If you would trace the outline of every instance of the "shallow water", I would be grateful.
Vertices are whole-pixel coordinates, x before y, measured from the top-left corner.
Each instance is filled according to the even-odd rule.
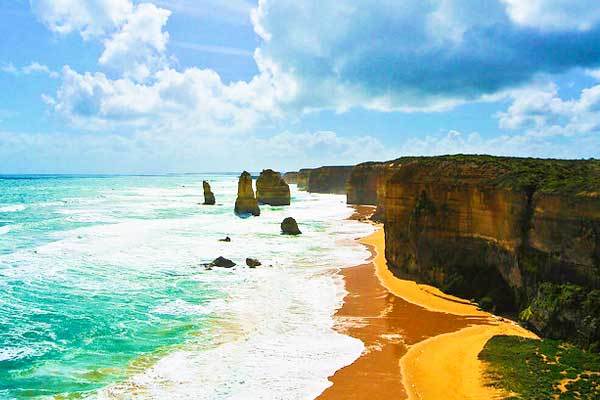
[[[346,219],[351,213],[343,196],[310,194],[292,189],[292,207],[261,207],[261,217],[240,219],[232,213],[237,183],[235,175],[172,175],[168,176],[31,176],[0,178],[0,384],[0,398],[62,397],[230,399],[234,398],[295,399],[312,398],[328,386],[327,376],[356,358],[362,350],[362,342],[334,332],[332,316],[344,296],[343,283],[336,268],[357,264],[369,256],[367,250],[353,239],[371,232],[371,226]],[[304,232],[299,238],[279,235],[279,223],[285,216],[295,216]],[[221,255],[239,263],[234,270],[206,270],[200,265]],[[217,206],[202,206],[202,179],[209,179],[217,198]],[[265,265],[254,270],[244,267],[245,257],[257,257]],[[231,244],[217,241],[226,236],[233,238]]]

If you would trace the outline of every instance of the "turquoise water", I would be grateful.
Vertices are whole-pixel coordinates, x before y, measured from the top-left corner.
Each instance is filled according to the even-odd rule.
[[[341,197],[310,195],[293,191],[295,207],[263,207],[263,216],[243,221],[232,214],[236,183],[235,175],[172,175],[168,176],[36,176],[0,177],[0,398],[31,398],[62,395],[111,397],[111,393],[131,393],[131,387],[160,386],[152,374],[176,355],[184,358],[190,384],[173,398],[195,394],[194,398],[240,398],[252,388],[245,386],[223,392],[223,380],[210,383],[204,370],[231,364],[238,367],[237,375],[252,375],[253,364],[268,365],[268,360],[260,361],[260,356],[276,355],[278,365],[287,359],[300,380],[303,372],[294,367],[294,353],[302,346],[318,349],[320,343],[337,351],[332,341],[339,340],[340,361],[361,350],[335,335],[328,322],[340,297],[339,280],[321,272],[365,256],[364,250],[349,241],[365,230],[342,220],[348,213]],[[273,265],[258,271],[205,271],[201,264],[223,254],[242,265],[245,256],[257,256]],[[303,219],[306,232],[302,241],[279,236],[278,222],[292,210]],[[201,179],[210,179],[220,205],[202,208]],[[334,366],[332,353],[311,356],[311,362],[326,365],[321,376],[311,378],[320,383]],[[286,384],[302,390],[303,386],[283,378],[252,398],[268,398],[270,391],[288,391]],[[288,348],[289,323],[303,339],[295,348]],[[244,343],[233,341],[224,352],[225,333],[245,336]],[[229,247],[216,239],[230,235],[236,244]],[[139,398],[165,398],[153,389]],[[343,238],[348,251],[338,252]],[[305,387],[319,387],[306,378]],[[319,370],[307,364],[307,374]],[[320,328],[308,327],[307,317]],[[287,364],[276,367],[285,374]],[[162,393],[171,393],[168,384]],[[308,389],[294,398],[303,398]],[[184,382],[180,375],[171,379]],[[281,339],[281,346],[271,346]],[[231,360],[229,354],[240,354]]]

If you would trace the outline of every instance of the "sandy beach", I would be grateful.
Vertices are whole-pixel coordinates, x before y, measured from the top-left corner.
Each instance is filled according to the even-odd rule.
[[[363,353],[354,363],[337,371],[329,380],[333,383],[318,399],[489,399],[500,398],[505,394],[485,384],[483,376],[484,366],[477,357],[485,344],[493,335],[506,334],[534,337],[536,336],[512,322],[480,310],[469,301],[445,294],[433,287],[397,278],[387,269],[384,253],[385,246],[383,228],[379,225],[377,231],[360,241],[371,250],[371,259],[365,264],[342,270],[348,292],[343,305],[336,314],[336,329],[340,332],[362,340],[366,347]],[[357,209],[357,215],[365,214],[367,209]]]

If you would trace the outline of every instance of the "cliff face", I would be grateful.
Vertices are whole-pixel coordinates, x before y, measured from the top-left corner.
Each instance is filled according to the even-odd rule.
[[[298,171],[307,176],[306,191],[314,193],[323,193],[346,194],[346,186],[353,167],[351,166],[326,166],[313,169],[307,171],[303,170]]]
[[[248,172],[244,171],[240,176],[238,184],[238,190],[234,212],[239,215],[250,214],[256,216],[260,216],[260,210],[256,199],[252,185],[252,176]]]
[[[482,305],[502,311],[519,310],[523,318],[541,333],[549,336],[570,338],[588,345],[600,341],[600,298],[593,289],[600,289],[600,192],[600,163],[596,161],[567,161],[501,158],[478,156],[447,156],[404,160],[384,183],[383,204],[385,215],[386,257],[393,270],[400,274],[410,274],[463,297],[479,299]],[[563,285],[576,285],[579,298],[587,299],[585,311],[574,313],[572,301],[568,307],[554,304],[550,311],[543,308],[550,303],[544,300],[548,293],[560,293],[560,299],[565,298]],[[363,179],[371,192],[385,173],[371,172]],[[359,202],[364,199],[377,202],[382,200],[361,194],[360,190],[353,190],[348,199]],[[568,334],[557,321],[572,321],[572,333]],[[597,309],[596,316],[588,314]]]
[[[300,169],[297,174],[297,183],[296,181],[299,190],[307,190],[308,188],[308,183],[311,170],[312,169]]]
[[[261,172],[256,184],[257,189],[256,196],[259,203],[264,204],[268,204],[274,206],[290,205],[290,189],[287,183],[285,182],[280,173],[268,169]]]
[[[283,178],[286,183],[289,184],[297,184],[298,180],[298,172],[287,172],[283,174]]]
[[[385,214],[385,196],[386,182],[403,164],[409,160],[408,157],[390,162],[371,162],[359,164],[352,168],[347,185],[347,203],[357,205],[373,205],[377,206],[376,210],[371,219],[379,221],[383,221]]]

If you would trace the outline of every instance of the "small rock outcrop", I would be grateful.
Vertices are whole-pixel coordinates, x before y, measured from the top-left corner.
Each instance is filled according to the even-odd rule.
[[[246,265],[251,268],[256,268],[257,266],[261,266],[262,264],[260,261],[254,258],[246,258]]]
[[[302,233],[299,229],[299,228],[295,219],[291,217],[288,217],[283,220],[281,224],[281,228],[282,234],[287,235],[299,235]]]
[[[210,185],[208,181],[203,181],[204,199],[205,199],[203,204],[206,205],[215,205],[216,201],[215,202],[215,197],[211,189]]]
[[[220,239],[218,240],[221,242],[231,242],[231,238],[228,236],[224,237],[226,238]]]
[[[252,185],[252,176],[248,172],[244,171],[240,176],[238,184],[238,192],[235,204],[235,214],[241,215],[250,214],[254,216],[260,216],[260,210],[257,199],[256,199]]]
[[[274,206],[279,206],[290,205],[290,190],[289,186],[282,177],[280,173],[267,168],[261,172],[256,184],[256,198],[260,204],[266,204]]]
[[[282,177],[283,177],[284,181],[289,184],[297,184],[298,182],[298,172],[295,172],[291,171],[293,172],[288,172],[284,173]]]
[[[228,259],[221,256],[214,260],[208,265],[212,267],[231,268],[237,265],[233,262],[234,261]]]

